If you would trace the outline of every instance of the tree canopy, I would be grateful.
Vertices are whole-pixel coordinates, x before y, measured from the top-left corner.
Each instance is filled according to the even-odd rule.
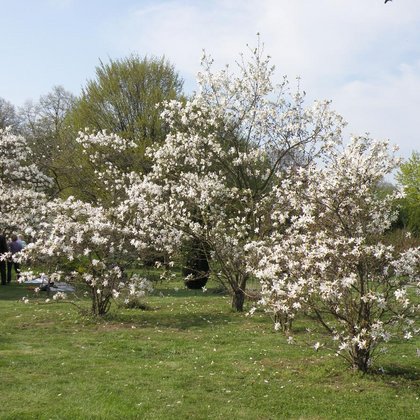
[[[19,120],[14,105],[8,101],[0,97],[0,129],[4,129],[7,127],[11,127],[16,130],[19,124]]]
[[[402,212],[408,227],[416,233],[420,233],[420,152],[413,152],[409,160],[402,164],[397,175],[397,179],[404,189],[405,195],[403,202]]]
[[[105,63],[101,61],[96,70],[96,77],[92,80],[88,81],[80,97],[66,119],[67,140],[74,145],[69,160],[75,160],[73,165],[75,169],[68,174],[68,193],[94,204],[108,199],[112,201],[113,197],[107,197],[107,190],[96,176],[95,167],[88,158],[80,143],[75,140],[81,130],[85,133],[112,133],[135,143],[136,147],[126,151],[104,151],[102,145],[97,144],[93,146],[104,157],[104,161],[119,162],[119,167],[124,168],[126,172],[142,173],[150,171],[150,162],[144,154],[148,146],[162,144],[168,129],[161,119],[158,104],[168,100],[181,99],[183,82],[173,66],[164,58],[141,58],[135,54],[126,58]]]
[[[78,127],[83,128],[88,127],[93,131],[107,130],[128,139],[150,144],[164,140],[166,132],[159,118],[159,111],[155,105],[166,100],[181,98],[183,82],[173,66],[164,58],[141,58],[133,54],[126,58],[118,60],[110,60],[109,64],[101,61],[96,70],[96,77],[88,82],[74,109],[72,116],[74,124]]]

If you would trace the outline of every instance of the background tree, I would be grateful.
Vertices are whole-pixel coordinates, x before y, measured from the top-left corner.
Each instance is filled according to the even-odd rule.
[[[21,131],[32,150],[32,156],[38,167],[46,174],[54,180],[54,187],[51,193],[57,194],[68,188],[69,180],[68,181],[69,173],[76,165],[75,140],[69,132],[65,124],[65,119],[75,102],[76,97],[61,86],[54,86],[51,92],[45,95],[41,96],[38,102],[27,101],[19,111],[21,123]]]
[[[170,63],[163,58],[140,58],[134,54],[124,59],[118,60],[110,60],[109,64],[101,61],[96,70],[96,78],[88,82],[72,113],[72,121],[75,126],[81,128],[87,127],[92,131],[99,131],[106,130],[127,139],[136,141],[140,145],[146,147],[152,144],[162,142],[167,132],[159,117],[160,112],[156,105],[166,100],[177,99],[181,98],[183,81]]]
[[[17,131],[19,124],[19,119],[17,114],[16,109],[13,104],[0,97],[0,129],[4,129],[7,127],[11,127],[13,131]]]
[[[402,212],[408,227],[410,229],[417,234],[420,234],[420,152],[413,152],[409,160],[402,164],[397,175],[397,179],[404,189],[405,197],[402,201]]]

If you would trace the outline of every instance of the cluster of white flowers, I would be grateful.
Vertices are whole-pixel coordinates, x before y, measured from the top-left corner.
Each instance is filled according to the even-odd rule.
[[[6,186],[12,186],[29,187],[40,192],[51,185],[51,180],[41,172],[37,166],[31,162],[32,156],[31,150],[26,140],[23,136],[13,134],[10,127],[4,129],[0,129],[0,178],[2,183]]]
[[[96,133],[91,133],[87,130],[84,132],[79,132],[79,136],[76,140],[83,148],[83,152],[86,156],[90,164],[94,169],[94,179],[90,180],[92,184],[92,188],[96,188],[96,200],[107,208],[115,208],[125,197],[125,189],[129,182],[129,174],[135,158],[134,152],[137,146],[135,142],[124,139],[117,135],[103,131]]]
[[[85,129],[85,131],[80,131],[77,139],[76,140],[84,149],[91,159],[99,157],[99,154],[97,155],[91,152],[91,150],[94,146],[100,149],[108,148],[114,152],[123,152],[130,148],[136,147],[135,142],[128,140],[122,138],[116,134],[112,133],[109,133],[105,130],[94,133],[91,133],[89,129]]]
[[[46,201],[46,197],[43,191],[51,186],[51,180],[42,173],[31,161],[31,152],[26,140],[21,136],[13,134],[9,128],[0,130],[0,231],[7,234],[29,230],[25,233],[29,234],[32,226],[36,225],[39,219],[39,210]]]

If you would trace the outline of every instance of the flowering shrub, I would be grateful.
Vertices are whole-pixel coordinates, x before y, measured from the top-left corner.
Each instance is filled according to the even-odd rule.
[[[257,269],[253,270],[262,283],[262,298],[260,303],[276,316],[276,328],[283,326],[299,312],[305,311],[320,323],[332,337],[338,354],[344,357],[357,369],[365,371],[369,368],[379,344],[387,341],[400,330],[407,340],[419,332],[413,320],[418,313],[419,306],[412,295],[420,290],[420,248],[408,249],[404,252],[397,252],[393,246],[384,244],[381,237],[397,216],[393,202],[401,195],[396,192],[385,197],[378,195],[376,186],[381,179],[398,165],[399,161],[388,150],[388,144],[362,137],[353,139],[343,151],[333,147],[326,156],[324,166],[311,165],[296,172],[293,182],[286,180],[281,185],[279,199],[280,210],[273,212],[273,223],[284,224],[284,207],[288,206],[288,226],[281,234],[278,230],[272,233],[269,241],[248,246],[249,251],[258,259]]]
[[[111,299],[117,297],[123,290],[127,290],[127,296],[138,297],[151,288],[147,280],[125,273],[125,267],[131,263],[134,254],[130,250],[130,231],[125,225],[116,223],[116,206],[125,190],[124,185],[128,180],[125,157],[120,155],[135,145],[114,135],[107,135],[104,131],[96,134],[81,133],[77,140],[82,146],[90,162],[95,168],[95,182],[98,189],[103,191],[95,199],[99,204],[95,206],[70,197],[66,200],[56,199],[49,202],[44,192],[51,184],[51,180],[43,174],[34,164],[30,163],[31,153],[26,141],[22,136],[15,136],[8,129],[0,131],[0,209],[2,216],[0,223],[3,231],[10,233],[23,230],[26,236],[33,239],[22,254],[15,254],[14,259],[40,265],[44,270],[50,281],[65,281],[71,283],[83,281],[88,286],[92,301],[92,313],[103,316],[110,308]],[[56,294],[54,300],[62,299],[66,295]],[[22,281],[32,274],[29,272],[21,277]]]
[[[135,297],[143,296],[151,287],[148,281],[137,276],[128,274],[124,268],[132,263],[128,239],[127,241],[128,230],[112,221],[107,211],[102,208],[91,205],[70,197],[66,200],[56,200],[44,205],[44,218],[36,232],[36,240],[25,248],[23,254],[30,262],[40,264],[52,280],[76,284],[85,283],[88,287],[92,303],[91,312],[96,315],[103,315],[108,312],[113,298],[117,298],[122,292]]]
[[[21,136],[12,134],[10,127],[0,131],[0,231],[10,235],[15,232],[22,232],[26,230],[29,236],[32,226],[38,224],[38,216],[39,210],[46,201],[46,197],[43,191],[47,190],[51,185],[51,180],[42,173],[31,161],[31,151],[25,139]]]

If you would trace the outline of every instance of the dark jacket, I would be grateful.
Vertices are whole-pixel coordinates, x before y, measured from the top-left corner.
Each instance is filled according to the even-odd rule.
[[[4,235],[0,235],[0,254],[3,254],[9,252],[9,250],[6,238]]]
[[[12,254],[14,254],[21,251],[22,249],[22,244],[17,240],[15,241],[13,241],[9,242],[9,249]]]

